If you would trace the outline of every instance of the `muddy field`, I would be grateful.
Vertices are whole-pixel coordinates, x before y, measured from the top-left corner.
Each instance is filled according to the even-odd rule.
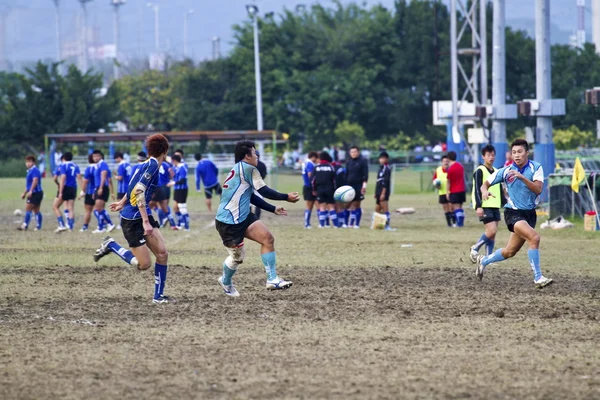
[[[470,213],[467,228],[460,231],[445,228],[438,207],[428,195],[397,197],[396,206],[418,206],[417,215],[393,218],[398,232],[301,229],[301,207],[293,206],[290,218],[267,216],[265,220],[275,233],[280,274],[295,285],[285,292],[266,292],[258,246],[248,244],[247,259],[234,279],[242,297],[233,299],[223,295],[216,281],[225,255],[208,214],[201,211],[199,198],[192,233],[165,232],[170,253],[170,266],[166,292],[178,302],[159,306],[151,304],[152,273],[135,271],[109,255],[95,265],[90,257],[101,238],[90,234],[55,235],[50,215],[44,232],[15,232],[10,202],[0,207],[0,399],[142,398],[156,395],[166,398],[289,398],[600,399],[600,271],[596,237],[577,228],[569,232],[542,232],[542,265],[545,275],[556,279],[556,285],[536,291],[525,254],[491,268],[482,282],[476,280],[465,250],[479,237],[481,228]],[[497,241],[501,245],[508,237],[503,229]]]

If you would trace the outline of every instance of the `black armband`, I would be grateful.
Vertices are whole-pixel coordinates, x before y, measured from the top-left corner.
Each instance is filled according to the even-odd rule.
[[[288,195],[274,190],[269,188],[268,186],[265,186],[258,190],[259,194],[264,197],[268,199],[275,200],[284,201],[288,200]]]
[[[267,202],[262,198],[253,193],[251,196],[251,198],[250,202],[257,207],[266,211],[273,213],[275,212],[276,208],[275,206],[270,204]]]

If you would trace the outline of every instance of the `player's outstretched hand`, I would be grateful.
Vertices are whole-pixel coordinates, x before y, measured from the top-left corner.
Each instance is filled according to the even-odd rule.
[[[144,221],[143,224],[144,232],[144,236],[152,236],[153,232],[153,226],[151,225],[149,221]]]
[[[110,204],[109,207],[110,211],[116,212],[121,210],[124,206],[124,205],[120,200],[119,202],[115,202]]]
[[[286,209],[282,207],[276,207],[276,209],[274,213],[277,215],[280,215],[287,216],[288,214]]]
[[[293,203],[295,203],[299,201],[300,200],[299,193],[297,192],[290,192],[289,194],[288,192],[288,197],[287,201]]]
[[[25,192],[21,195],[21,199],[25,199],[26,192],[25,194]]]

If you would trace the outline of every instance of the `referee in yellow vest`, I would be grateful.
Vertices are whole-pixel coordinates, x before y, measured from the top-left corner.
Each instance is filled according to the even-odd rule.
[[[441,164],[435,171],[433,178],[433,186],[437,189],[439,198],[439,202],[442,206],[446,219],[448,227],[453,227],[456,223],[452,206],[448,200],[446,195],[448,190],[447,185],[447,172],[449,165],[449,159],[447,155],[443,155],[441,160]]]
[[[488,200],[483,200],[481,193],[481,185],[497,170],[493,166],[496,154],[494,146],[487,145],[481,149],[481,153],[484,163],[477,168],[473,175],[472,203],[480,220],[484,225],[485,231],[475,245],[470,248],[470,260],[476,264],[479,250],[484,244],[486,247],[486,255],[492,254],[494,250],[496,232],[497,234],[498,224],[501,219],[500,212],[502,201],[501,185],[496,185],[489,188],[489,192],[495,197],[489,197]]]

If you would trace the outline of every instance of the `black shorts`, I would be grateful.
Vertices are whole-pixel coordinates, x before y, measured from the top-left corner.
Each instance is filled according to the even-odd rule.
[[[87,205],[93,206],[95,205],[95,201],[93,195],[94,194],[87,194],[85,195],[84,204]]]
[[[117,193],[117,200],[121,200],[124,196],[125,198],[126,193],[122,193],[121,192]]]
[[[121,225],[122,231],[124,236],[127,241],[130,248],[134,248],[142,246],[146,244],[146,239],[144,233],[143,222],[141,218],[132,220],[121,218]],[[158,222],[150,214],[149,221],[153,228],[159,228]]]
[[[98,195],[98,188],[94,193],[94,199],[97,200],[102,200],[106,203],[109,199],[110,191],[109,193],[109,188],[108,186],[104,186],[103,191],[101,196]]]
[[[222,193],[222,189],[220,184],[218,182],[217,184],[209,188],[204,187],[205,198],[208,199],[212,199],[213,193],[214,190],[215,194],[220,196]]]
[[[169,188],[165,186],[160,186],[162,187],[156,187],[156,188],[153,194],[152,199],[151,201],[160,202],[169,199],[170,193]]]
[[[312,187],[310,186],[303,186],[303,197],[304,201],[315,201],[318,199],[317,198],[314,194],[313,196]]]
[[[355,191],[355,196],[353,200],[351,201],[360,201],[364,200],[364,196],[361,191],[362,189],[362,183],[358,184],[350,184],[350,185]]]
[[[501,220],[500,209],[496,208],[483,208],[484,215],[481,217],[479,217],[479,220],[485,224],[492,222],[496,222]]]
[[[381,199],[380,201],[381,196],[381,192],[376,192],[375,196],[376,200],[376,204],[379,205],[380,205]],[[389,201],[390,195],[389,191],[386,191],[386,194],[383,201]]]
[[[506,208],[504,212],[504,216],[505,222],[510,232],[514,232],[514,226],[517,222],[522,221],[526,221],[530,227],[535,228],[537,221],[537,215],[535,209],[531,210],[515,210]]]
[[[26,202],[27,204],[31,204],[37,206],[41,204],[43,197],[43,191],[39,191],[39,192],[32,193],[31,197],[29,198],[27,198]]]
[[[70,187],[66,186],[63,188],[62,199],[63,201],[74,200],[76,197],[76,187]]]
[[[466,193],[464,192],[459,192],[457,193],[450,193],[449,200],[450,203],[453,204],[462,204],[466,202]]]
[[[449,202],[447,198],[446,194],[445,194],[437,196],[440,198],[438,200],[439,204],[448,204]]]
[[[181,204],[185,204],[187,201],[188,193],[188,189],[178,189],[174,190],[174,201]]]
[[[334,195],[334,190],[318,190],[317,192],[317,196],[316,198],[319,203],[328,204],[335,204]]]
[[[250,225],[258,220],[256,216],[252,213],[249,213],[247,218],[243,222],[236,224],[227,224],[220,221],[216,220],[215,225],[225,247],[233,248],[239,246],[244,240],[246,231]]]

